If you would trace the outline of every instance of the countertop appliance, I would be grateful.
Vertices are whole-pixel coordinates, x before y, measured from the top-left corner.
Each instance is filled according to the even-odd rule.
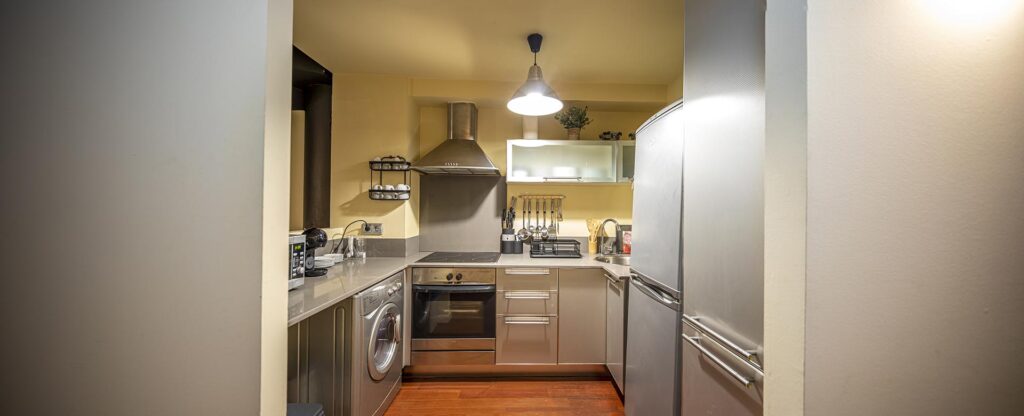
[[[288,290],[292,290],[301,286],[304,284],[306,262],[305,258],[306,250],[305,242],[307,238],[303,235],[289,235],[289,244],[288,248],[290,261],[289,268]]]
[[[351,344],[351,366],[350,379],[344,383],[352,387],[346,391],[349,395],[344,402],[349,404],[350,411],[344,414],[354,416],[376,416],[383,415],[400,389],[402,369],[402,315],[404,308],[403,282],[406,275],[403,271],[354,296],[352,314],[354,319],[353,332],[356,341]]]
[[[415,267],[411,270],[413,283],[411,365],[416,366],[495,365],[496,289],[496,270],[492,268],[447,268]]]
[[[500,257],[500,253],[496,252],[434,252],[418,260],[417,263],[493,263],[498,261]]]
[[[636,134],[636,166],[633,201],[634,211],[645,213],[633,217],[633,248],[630,283],[627,290],[625,381],[625,412],[629,415],[679,415],[679,376],[677,356],[681,342],[679,328],[681,275],[683,163],[684,154],[682,101],[678,101],[656,114],[639,128]]]
[[[305,238],[305,277],[317,277],[324,276],[327,272],[327,268],[317,268],[315,265],[315,250],[326,245],[328,238],[324,230],[317,228],[309,228],[302,233]]]

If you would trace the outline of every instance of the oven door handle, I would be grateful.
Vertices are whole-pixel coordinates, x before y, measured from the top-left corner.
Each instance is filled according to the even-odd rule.
[[[496,291],[496,285],[413,285],[413,291],[421,293],[491,293]]]

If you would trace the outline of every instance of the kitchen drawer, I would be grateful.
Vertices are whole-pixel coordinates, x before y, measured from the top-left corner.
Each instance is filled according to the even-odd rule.
[[[497,319],[496,350],[496,364],[557,364],[557,354],[558,316],[502,316],[498,315]]]
[[[500,315],[556,315],[558,310],[558,291],[501,290],[496,292],[497,298],[496,314]]]
[[[537,291],[558,290],[558,270],[554,268],[525,268],[506,268],[498,270],[497,283],[497,290],[510,291]]]

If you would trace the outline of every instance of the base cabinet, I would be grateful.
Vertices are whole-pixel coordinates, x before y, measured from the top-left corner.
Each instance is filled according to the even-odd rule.
[[[557,314],[558,296],[558,270],[550,268],[507,268],[498,270],[497,279],[497,304],[495,360],[496,364],[557,364],[559,318]]]
[[[625,280],[619,280],[608,276],[606,295],[607,302],[606,325],[606,366],[620,392],[624,392],[624,363],[625,341]]]
[[[288,364],[287,403],[314,403],[322,405],[326,416],[343,416],[345,395],[344,375],[346,370],[344,356],[350,329],[346,325],[346,319],[351,311],[342,304],[318,313],[288,328]]]
[[[559,321],[558,316],[499,316],[498,321],[496,339],[496,364],[557,364],[557,341]]]
[[[606,364],[606,280],[603,269],[591,268],[576,268],[574,269],[559,269],[558,291],[559,295],[558,364]]]

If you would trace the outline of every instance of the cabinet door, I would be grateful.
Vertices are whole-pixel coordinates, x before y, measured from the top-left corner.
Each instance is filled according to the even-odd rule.
[[[615,142],[590,140],[580,141],[554,140],[509,140],[507,151],[507,182],[580,183],[615,183],[617,178],[617,148]]]
[[[624,390],[623,378],[624,366],[624,338],[625,334],[624,321],[625,307],[624,300],[625,290],[624,286],[625,282],[613,278],[606,282],[607,288],[606,339],[606,358],[605,363],[620,392]]]
[[[605,364],[606,330],[606,280],[602,269],[559,269],[559,341],[558,364]]]
[[[318,313],[288,328],[288,386],[287,399],[289,403],[316,403],[322,405],[326,416],[342,416],[344,411],[345,375],[346,370],[344,356],[350,329],[346,324],[347,304],[344,303]]]

